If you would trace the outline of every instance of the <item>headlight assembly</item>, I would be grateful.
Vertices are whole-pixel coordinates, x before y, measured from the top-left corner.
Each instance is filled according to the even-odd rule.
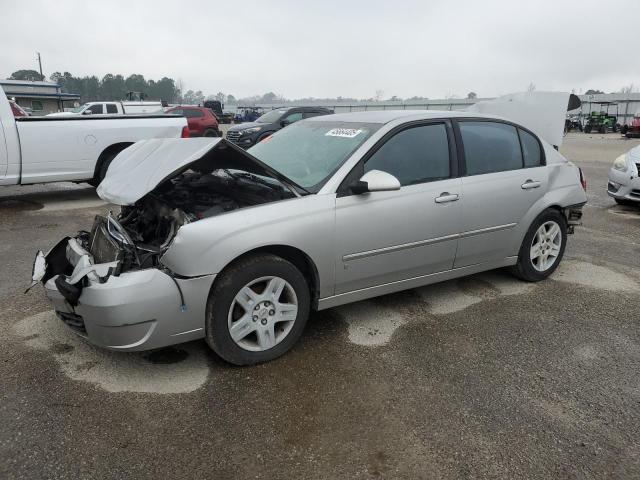
[[[624,154],[616,158],[613,164],[613,168],[620,171],[624,172],[628,170],[627,161],[627,156],[628,155]]]
[[[262,127],[258,127],[260,126],[256,127],[252,127],[241,131],[241,134],[244,135],[254,133],[260,131]]]

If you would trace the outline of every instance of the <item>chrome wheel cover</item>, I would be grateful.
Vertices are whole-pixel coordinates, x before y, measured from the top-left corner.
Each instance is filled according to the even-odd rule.
[[[228,314],[228,327],[230,335],[234,342],[242,348],[249,351],[258,352],[269,350],[281,342],[290,332],[294,325],[298,312],[298,300],[294,289],[286,280],[275,276],[266,276],[252,281],[243,287],[236,295],[230,307]]]

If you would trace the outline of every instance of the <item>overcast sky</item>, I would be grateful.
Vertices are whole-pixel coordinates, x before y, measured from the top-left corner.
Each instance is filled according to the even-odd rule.
[[[37,68],[36,51],[42,52],[44,74],[48,77],[53,71],[68,71],[77,76],[140,73],[153,80],[165,76],[183,80],[185,89],[202,90],[205,94],[228,93],[240,97],[273,91],[289,98],[338,96],[368,98],[381,89],[385,96],[441,98],[452,95],[464,97],[471,90],[484,97],[524,90],[532,81],[538,90],[584,91],[591,88],[612,92],[632,83],[640,87],[640,51],[637,43],[640,24],[640,0],[523,1],[491,0],[474,1],[332,0],[305,1],[249,0],[208,1],[148,0],[52,1],[0,0],[3,21],[0,30],[0,76],[6,77],[19,68]]]

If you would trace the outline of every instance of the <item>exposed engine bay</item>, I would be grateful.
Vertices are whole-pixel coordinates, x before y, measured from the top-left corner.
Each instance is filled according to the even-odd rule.
[[[294,193],[276,180],[239,170],[221,169],[207,171],[206,167],[193,164],[191,168],[165,181],[132,205],[122,206],[119,215],[97,216],[91,232],[79,235],[78,239],[92,255],[96,263],[120,262],[119,272],[137,268],[148,268],[158,266],[160,257],[170,244],[180,227],[186,224],[242,208],[294,197]]]

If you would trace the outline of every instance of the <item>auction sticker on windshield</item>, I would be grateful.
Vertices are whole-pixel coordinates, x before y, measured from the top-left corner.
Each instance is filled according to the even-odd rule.
[[[354,138],[364,130],[359,129],[339,128],[334,128],[326,133],[325,136],[330,136],[348,138]]]

